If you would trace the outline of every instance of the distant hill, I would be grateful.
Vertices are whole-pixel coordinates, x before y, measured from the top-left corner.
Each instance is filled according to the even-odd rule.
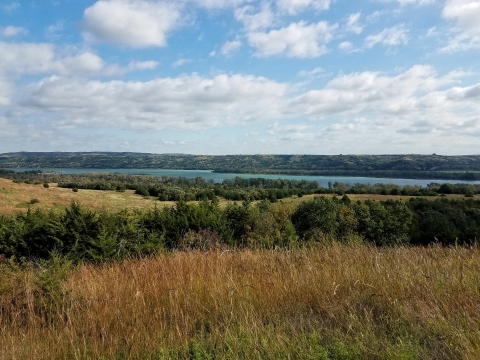
[[[19,152],[0,154],[0,168],[26,167],[33,168],[76,168],[97,169],[101,168],[118,169],[173,169],[196,170],[212,170],[218,172],[241,173],[301,174],[306,175],[333,175],[356,176],[391,177],[459,179],[480,179],[480,155],[452,156],[428,155],[224,155],[220,156],[180,154],[163,154],[116,152]]]

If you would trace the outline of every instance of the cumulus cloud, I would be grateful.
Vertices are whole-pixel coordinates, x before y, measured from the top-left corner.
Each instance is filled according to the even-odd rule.
[[[398,117],[402,116],[414,118],[420,115],[435,114],[439,116],[448,109],[452,110],[455,105],[459,103],[459,99],[465,99],[465,95],[460,95],[458,100],[453,100],[453,96],[449,95],[449,91],[439,91],[438,89],[444,86],[455,83],[464,73],[453,72],[443,77],[438,77],[432,66],[418,65],[397,76],[389,77],[377,72],[364,72],[340,76],[332,80],[321,90],[313,90],[299,96],[292,100],[290,107],[291,111],[302,111],[309,116],[321,118],[335,114],[358,114],[369,112],[385,117]],[[459,88],[468,93],[470,88]]]
[[[135,48],[152,47],[162,47],[167,45],[167,35],[178,25],[181,18],[181,2],[155,2],[144,0],[100,0],[86,9],[84,13],[82,24],[85,39],[92,41],[104,41]]]
[[[333,0],[277,0],[276,5],[279,10],[287,13],[293,15],[298,13],[308,8],[312,8],[319,11],[324,10],[328,10],[332,1]]]
[[[400,24],[393,27],[384,29],[382,32],[375,34],[367,36],[365,43],[367,48],[372,48],[377,44],[381,44],[387,46],[394,46],[403,45],[407,44],[409,39],[408,34],[408,30],[404,24]]]
[[[439,77],[431,66],[419,65],[395,76],[389,76],[376,72],[365,72],[339,76],[333,79],[322,89],[307,91],[298,95],[293,95],[294,85],[277,82],[259,77],[240,75],[219,75],[210,79],[193,74],[172,78],[160,78],[145,82],[111,81],[107,82],[53,77],[43,80],[21,103],[36,112],[41,111],[59,116],[62,126],[109,126],[127,129],[201,129],[247,123],[253,121],[300,119],[320,120],[338,117],[366,117],[383,120],[385,126],[403,123],[402,127],[415,121],[429,120],[436,124],[463,123],[480,112],[480,84],[463,87],[455,86],[464,73],[454,72]],[[305,133],[306,125],[302,123],[301,127],[281,128],[283,132]]]
[[[378,147],[401,152],[417,144],[416,151],[430,149],[442,139],[447,144],[456,144],[456,148],[443,148],[453,153],[472,147],[480,132],[480,84],[461,86],[461,80],[466,74],[460,71],[439,75],[430,65],[418,65],[400,73],[362,72],[336,76],[323,87],[312,90],[303,90],[299,84],[283,83],[260,77],[243,75],[222,75],[207,77],[194,74],[170,78],[159,78],[148,81],[105,81],[57,76],[46,78],[37,84],[22,89],[14,100],[2,98],[1,94],[8,91],[8,85],[0,81],[0,100],[9,104],[15,119],[35,115],[55,133],[59,128],[73,133],[80,129],[96,129],[95,133],[121,129],[149,132],[167,129],[201,131],[234,125],[245,125],[255,122],[275,123],[271,126],[266,125],[261,138],[254,141],[266,141],[264,150],[278,152],[283,141],[302,140],[291,145],[293,151],[325,152],[324,150],[340,152],[378,152]],[[197,150],[227,151],[231,142],[213,147],[204,140]],[[300,74],[308,77],[323,73],[321,68]],[[235,143],[236,149],[250,149],[239,143]],[[461,136],[462,148],[457,144]]]
[[[127,67],[122,67],[115,64],[106,64],[102,58],[92,52],[86,51],[79,52],[75,54],[64,56],[60,56],[52,44],[44,43],[12,43],[0,42],[0,73],[13,75],[30,74],[49,74],[53,73],[65,76],[80,75],[100,75],[111,76],[124,74],[130,71],[138,70],[153,69],[159,64],[153,61],[139,62],[131,62]]]
[[[330,26],[327,22],[324,21],[309,25],[305,21],[300,21],[278,30],[272,30],[269,32],[253,32],[246,35],[249,43],[252,47],[256,48],[258,56],[265,57],[284,54],[288,57],[307,58],[311,58],[318,57],[325,54],[329,51],[326,45],[332,40],[334,31],[339,27],[335,25]]]
[[[280,111],[288,86],[260,77],[236,75],[231,76],[219,75],[211,79],[193,75],[174,78],[157,79],[147,82],[134,82],[112,81],[108,82],[76,80],[54,77],[42,81],[24,103],[37,111],[42,110],[59,114],[63,124],[85,124],[91,126],[110,126],[131,129],[195,129],[222,126],[269,119],[280,117]]]
[[[442,13],[444,18],[456,21],[456,25],[453,31],[454,36],[450,40],[448,45],[441,50],[447,52],[454,52],[480,48],[480,0],[448,0],[445,5]]]
[[[4,28],[0,28],[0,36],[5,37],[11,37],[28,34],[28,30],[22,27],[21,27],[8,26]]]

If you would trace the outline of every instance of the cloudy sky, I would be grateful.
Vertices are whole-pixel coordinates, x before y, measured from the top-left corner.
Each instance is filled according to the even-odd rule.
[[[0,0],[0,152],[27,151],[125,151],[167,153],[218,154],[383,154],[401,153],[480,154],[480,0],[67,0]]]

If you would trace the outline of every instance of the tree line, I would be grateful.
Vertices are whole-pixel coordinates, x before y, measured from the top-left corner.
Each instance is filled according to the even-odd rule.
[[[441,198],[431,201],[421,198],[413,198],[407,203],[400,201],[379,201],[351,202],[347,194],[342,197],[331,197],[319,196],[298,205],[280,202],[275,203],[265,200],[254,204],[247,201],[230,203],[224,208],[220,208],[217,202],[205,200],[198,203],[177,202],[174,207],[155,208],[147,211],[122,210],[118,212],[94,211],[74,202],[63,211],[30,210],[10,216],[0,216],[0,255],[9,258],[44,259],[50,257],[52,253],[60,254],[75,261],[102,261],[149,254],[176,249],[207,249],[292,247],[340,242],[366,242],[381,246],[442,244],[446,246],[457,244],[464,245],[474,245],[480,232],[480,201],[471,199],[463,200],[452,200]]]
[[[139,195],[157,197],[161,201],[177,201],[181,200],[190,201],[206,199],[212,200],[219,196],[231,201],[244,201],[263,200],[267,199],[271,202],[293,196],[301,196],[315,194],[369,194],[415,196],[437,196],[443,194],[460,194],[471,198],[476,194],[480,194],[480,184],[441,184],[433,182],[425,187],[414,185],[376,184],[329,182],[327,187],[323,187],[316,181],[279,179],[251,178],[236,177],[232,179],[226,179],[221,183],[216,183],[212,180],[206,180],[202,177],[190,178],[180,177],[136,175],[113,173],[89,173],[73,175],[65,174],[44,173],[40,171],[17,172],[8,170],[0,170],[0,177],[8,178],[16,182],[22,182],[30,184],[41,184],[56,183],[62,188],[118,191],[133,190]]]
[[[385,177],[404,178],[471,180],[480,179],[480,155],[459,156],[421,155],[264,155],[230,155],[220,156],[181,154],[114,153],[104,152],[87,153],[83,152],[63,153],[37,153],[21,152],[17,153],[0,154],[0,167],[7,168],[24,167],[37,168],[130,169],[172,169],[195,170],[210,170],[227,173],[246,173],[313,175]]]

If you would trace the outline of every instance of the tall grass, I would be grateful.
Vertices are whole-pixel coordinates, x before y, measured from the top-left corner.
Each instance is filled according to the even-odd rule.
[[[57,258],[48,263],[27,265],[22,268],[6,263],[0,265],[0,359],[118,359],[215,358],[368,359],[480,359],[480,250],[476,248],[377,248],[364,245],[341,245],[335,243],[321,249],[283,251],[195,252],[175,252],[171,254],[99,265],[82,265],[68,270],[70,265]]]

